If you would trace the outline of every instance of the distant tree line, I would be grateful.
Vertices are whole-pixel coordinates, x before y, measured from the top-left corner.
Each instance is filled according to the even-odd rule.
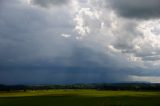
[[[35,85],[31,86],[23,85],[16,85],[12,86],[4,85],[0,85],[0,91],[19,91],[23,90],[21,91],[34,90],[42,90],[59,89],[89,89],[106,90],[134,90],[139,91],[143,90],[160,91],[160,84],[156,83],[158,84],[142,83],[111,83],[113,84],[106,83],[103,83],[99,84],[78,84],[62,85]]]

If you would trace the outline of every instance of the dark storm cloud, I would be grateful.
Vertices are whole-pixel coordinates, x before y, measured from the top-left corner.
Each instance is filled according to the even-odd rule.
[[[97,73],[91,72],[87,72],[87,70],[82,71],[78,72],[77,71],[73,72],[58,70],[60,71],[54,72],[54,71],[50,69],[51,70],[39,70],[33,69],[35,70],[26,71],[28,70],[16,70],[8,72],[9,71],[4,71],[0,73],[1,80],[0,78],[1,83],[8,84],[62,84],[79,83],[100,83],[107,82],[111,83],[112,82],[117,82],[126,81],[129,79],[125,77],[127,76],[126,75],[114,73],[115,72],[101,72]],[[119,75],[122,78],[120,79],[119,80]],[[64,69],[67,67],[63,67]]]
[[[123,62],[121,61],[113,61],[113,57],[109,56],[109,54],[105,55],[102,53],[96,52],[88,48],[82,47],[75,47],[71,57],[64,57],[54,58],[52,62],[45,62],[49,60],[47,59],[40,60],[34,63],[33,62],[28,65],[23,63],[16,65],[12,64],[12,66],[11,67],[8,63],[8,66],[1,66],[0,69],[0,81],[1,83],[10,84],[43,84],[68,83],[87,83],[110,82],[118,82],[129,81],[129,75],[144,75],[144,73],[140,73],[140,72],[139,68],[124,68],[117,66]],[[111,66],[115,65],[115,67]],[[36,64],[38,63],[39,65]]]
[[[99,53],[99,52],[83,46],[78,44],[79,45],[76,44],[72,50],[72,54],[71,56],[57,55],[56,59],[52,57],[48,58],[38,59],[27,64],[25,62],[16,64],[11,64],[7,63],[6,65],[0,66],[0,81],[1,83],[10,84],[47,84],[74,83],[88,83],[109,82],[109,83],[113,82],[117,82],[130,81],[129,76],[130,75],[136,75],[141,76],[145,75],[152,76],[159,76],[160,74],[156,71],[147,71],[146,73],[146,70],[138,67],[131,68],[127,68],[121,67],[124,65],[124,61],[121,59],[116,60],[115,58],[108,54]],[[17,61],[14,62],[17,63]]]
[[[143,76],[144,75],[150,76],[160,75],[159,71],[145,71],[145,69],[137,67],[133,64],[132,64],[125,58],[120,54],[112,53],[114,52],[108,50],[108,40],[103,39],[99,41],[97,37],[97,33],[93,33],[92,32],[93,36],[86,36],[82,39],[77,40],[75,37],[77,34],[74,29],[75,29],[74,20],[70,13],[71,13],[70,9],[63,8],[59,5],[66,5],[69,0],[35,0],[31,1],[31,4],[24,0],[0,0],[0,83],[7,84],[43,84],[66,83],[85,83],[108,82],[112,82],[131,81],[129,77],[131,75]],[[122,52],[132,53],[133,46],[132,46],[131,42],[138,33],[134,28],[136,25],[131,23],[124,25],[124,29],[122,26],[115,32],[121,35],[115,38],[115,42],[112,46],[116,49],[125,50]],[[50,11],[50,9],[42,9],[34,6],[32,4],[47,8],[47,7],[57,8]],[[89,21],[89,24],[93,25],[91,31],[94,30],[94,25],[95,21]],[[92,11],[88,10],[87,9],[86,13],[92,16]],[[63,34],[70,35],[70,37],[66,38],[62,36]],[[80,19],[84,17],[77,17],[80,22],[85,19]],[[119,2],[114,0],[114,5]],[[146,60],[150,59],[153,57],[147,57]],[[90,20],[87,16],[86,20]],[[145,54],[142,51],[141,55]],[[80,1],[85,3],[85,0],[81,1]],[[132,34],[128,34],[129,31]]]
[[[109,0],[109,1],[111,4],[114,10],[116,10],[116,12],[120,15],[124,17],[131,18],[149,19],[150,18],[159,18],[160,16],[160,1],[158,0]]]
[[[92,48],[87,47],[84,45],[88,45],[87,41],[85,42],[70,38],[67,39],[59,35],[63,33],[72,33],[73,27],[71,20],[71,18],[66,11],[60,9],[52,14],[48,13],[44,10],[39,10],[36,8],[31,8],[23,2],[14,2],[14,6],[11,2],[4,1],[4,3],[1,7],[0,14],[0,83],[9,84],[28,84],[51,83],[76,83],[80,82],[85,83],[90,82],[116,82],[122,80],[128,80],[127,75],[121,72],[117,73],[118,68],[123,64],[123,60],[118,62],[113,59],[109,54],[105,54],[101,51],[97,52],[97,50]],[[112,68],[112,64],[117,64],[115,68]],[[127,77],[119,78],[118,76],[125,76]]]
[[[58,6],[62,5],[66,5],[69,1],[70,0],[31,0],[31,3],[35,4],[33,5],[38,5],[44,7]]]

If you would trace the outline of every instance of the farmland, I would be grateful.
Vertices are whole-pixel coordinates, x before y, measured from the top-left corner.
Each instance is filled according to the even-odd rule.
[[[99,90],[82,90],[66,89],[64,90],[32,90],[22,91],[0,92],[0,106],[160,106],[160,92],[148,91],[115,91],[109,90],[105,91]]]

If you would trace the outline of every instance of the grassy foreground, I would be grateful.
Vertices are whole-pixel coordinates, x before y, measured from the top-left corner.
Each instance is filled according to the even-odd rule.
[[[107,91],[87,90],[46,90],[40,90],[42,91],[37,91],[17,92],[0,92],[0,106],[160,106],[160,92],[147,92],[127,91]]]

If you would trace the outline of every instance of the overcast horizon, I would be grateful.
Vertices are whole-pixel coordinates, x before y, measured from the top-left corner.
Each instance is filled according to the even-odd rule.
[[[0,0],[0,84],[60,84],[83,83],[105,83],[128,82],[141,82],[160,83],[160,0]]]

